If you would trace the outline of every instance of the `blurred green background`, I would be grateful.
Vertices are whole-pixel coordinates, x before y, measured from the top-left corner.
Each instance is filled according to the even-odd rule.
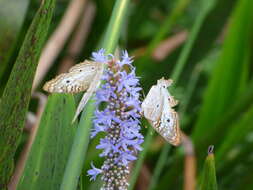
[[[67,71],[70,66],[90,57],[91,53],[112,40],[116,42],[118,50],[127,50],[134,59],[134,65],[145,95],[160,77],[173,78],[174,84],[170,91],[173,96],[180,101],[175,109],[179,112],[181,129],[187,137],[187,142],[178,147],[171,147],[152,130],[143,119],[142,131],[145,135],[144,150],[140,153],[130,176],[130,189],[147,190],[182,189],[186,190],[197,189],[248,190],[253,189],[253,157],[252,153],[253,139],[253,85],[252,76],[253,66],[252,61],[253,43],[253,0],[247,0],[140,0],[126,1],[126,5],[114,10],[116,0],[56,0],[54,9],[51,0],[43,0],[49,4],[41,10],[41,16],[35,17],[42,1],[36,0],[22,0],[6,1],[0,0],[0,95],[2,96],[0,104],[0,187],[4,189],[9,184],[13,190],[18,186],[19,190],[60,189],[67,160],[78,126],[86,125],[85,139],[82,155],[82,161],[78,162],[82,174],[75,189],[98,189],[101,181],[90,182],[86,174],[92,160],[99,166],[104,161],[98,156],[99,152],[94,150],[100,138],[90,141],[88,136],[91,123],[83,115],[79,123],[71,124],[71,119],[81,95],[52,95],[46,103],[46,93],[42,91],[42,85],[59,73]],[[107,24],[123,12],[119,22],[119,42],[112,37],[113,26]],[[36,76],[31,101],[30,97],[35,70],[39,60],[49,68],[39,68],[40,77]],[[25,151],[30,149],[32,138],[37,130],[37,134],[26,164],[22,163],[22,155],[28,155]],[[8,117],[10,113],[24,116],[15,124],[16,117]],[[214,158],[211,152],[206,159],[209,145],[214,145]],[[19,63],[29,61],[30,66],[14,68]],[[52,11],[52,19],[50,24],[50,16],[43,16],[44,13]],[[15,146],[8,148],[12,138],[7,137],[13,137]],[[18,176],[17,166],[25,167]],[[10,181],[13,171],[18,177]],[[23,68],[27,74],[16,74]],[[34,28],[28,32],[32,22],[34,22]],[[18,108],[14,107],[26,99]],[[9,104],[5,102],[13,102],[13,107]],[[12,73],[13,78],[7,83]],[[41,109],[47,104],[45,110]],[[113,11],[117,16],[112,16]]]

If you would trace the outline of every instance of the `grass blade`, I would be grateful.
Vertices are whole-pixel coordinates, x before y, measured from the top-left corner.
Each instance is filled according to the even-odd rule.
[[[19,183],[17,190],[31,189],[36,190],[40,190],[44,189],[51,190],[59,189],[65,167],[71,147],[73,140],[75,129],[75,125],[71,125],[71,122],[74,115],[75,109],[75,104],[73,96],[71,95],[53,94],[55,95],[50,95],[44,112],[41,120],[39,128],[25,167],[24,171]]]
[[[213,146],[210,146],[208,151],[208,155],[205,161],[203,173],[202,175],[200,189],[203,190],[216,190],[218,189],[217,185],[216,176],[215,163],[213,151]]]
[[[5,186],[12,172],[13,157],[17,148],[24,124],[25,119],[31,94],[31,90],[33,79],[37,65],[39,56],[46,37],[47,33],[51,20],[54,8],[55,0],[46,0],[48,1],[43,1],[28,31],[22,46],[15,64],[10,76],[2,97],[0,104],[0,164],[0,184]]]

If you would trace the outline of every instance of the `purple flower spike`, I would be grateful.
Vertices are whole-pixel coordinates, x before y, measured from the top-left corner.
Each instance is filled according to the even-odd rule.
[[[102,179],[104,183],[101,190],[112,190],[116,189],[121,190],[127,190],[128,186],[127,177],[129,174],[129,169],[128,164],[137,159],[137,152],[142,150],[141,145],[143,141],[143,137],[140,132],[140,100],[139,100],[141,88],[139,86],[139,81],[135,74],[135,69],[132,65],[132,58],[128,56],[127,51],[124,51],[120,60],[116,60],[112,55],[104,56],[104,50],[100,50],[99,52],[93,54],[93,61],[106,62],[108,66],[105,71],[102,78],[104,82],[100,89],[96,93],[96,104],[97,108],[95,112],[95,117],[93,121],[94,125],[91,135],[93,137],[98,133],[104,133],[105,137],[100,139],[100,144],[96,146],[97,149],[102,150],[100,156],[106,158],[100,170],[92,165],[92,169],[88,171],[88,175],[90,175],[92,180],[94,180],[98,174],[102,173]]]

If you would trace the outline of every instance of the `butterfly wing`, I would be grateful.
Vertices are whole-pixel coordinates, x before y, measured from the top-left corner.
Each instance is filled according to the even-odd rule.
[[[167,89],[163,88],[162,90],[163,94],[163,100],[164,100],[163,104],[163,108],[160,121],[160,124],[158,128],[158,131],[165,139],[167,141],[173,145],[177,146],[178,145],[181,143],[181,135],[179,125],[179,120],[177,112],[172,109],[170,104],[169,99],[170,97],[167,96]]]
[[[145,118],[152,122],[159,120],[161,114],[162,108],[162,100],[163,102],[162,95],[160,89],[157,85],[153,85],[155,86],[152,86],[146,97],[141,106],[142,110],[142,112]]]
[[[178,103],[178,101],[174,99],[173,95],[172,97],[168,90],[166,90],[168,87],[172,85],[173,81],[172,79],[167,79],[169,80],[164,79],[164,77],[162,78],[161,79],[157,81],[157,85],[160,87],[163,92],[162,92],[164,96],[168,97],[169,103],[171,108],[172,107],[173,107],[177,105]]]
[[[161,119],[160,126],[158,127],[158,131],[165,140],[171,144],[175,146],[178,146],[181,142],[181,134],[179,126],[179,120],[177,112],[173,111],[175,110],[171,110],[168,112],[163,113]]]
[[[175,107],[178,103],[179,102],[175,99],[174,98],[173,96],[168,96],[168,100],[171,107]]]
[[[49,92],[52,93],[76,93],[84,91],[88,88],[96,73],[97,68],[100,63],[85,60],[83,63],[78,64],[74,66],[66,73],[61,74],[55,78],[47,82],[43,87],[44,90]]]
[[[97,89],[99,86],[101,82],[101,78],[103,74],[104,68],[104,66],[105,65],[102,64],[98,65],[97,70],[97,71],[90,84],[86,92],[84,93],[82,98],[78,106],[74,117],[72,121],[72,123],[73,123],[81,112],[88,101],[92,95]]]

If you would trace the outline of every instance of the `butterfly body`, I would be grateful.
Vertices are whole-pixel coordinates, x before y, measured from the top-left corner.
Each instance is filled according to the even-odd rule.
[[[171,80],[166,80],[163,78],[159,80],[158,79],[157,85],[152,86],[150,90],[142,104],[142,111],[144,116],[150,123],[155,130],[167,141],[172,144],[176,146],[180,144],[181,142],[181,135],[179,125],[179,120],[177,112],[172,108],[177,105],[178,101],[173,98],[167,90],[167,88],[171,85],[173,81]]]

